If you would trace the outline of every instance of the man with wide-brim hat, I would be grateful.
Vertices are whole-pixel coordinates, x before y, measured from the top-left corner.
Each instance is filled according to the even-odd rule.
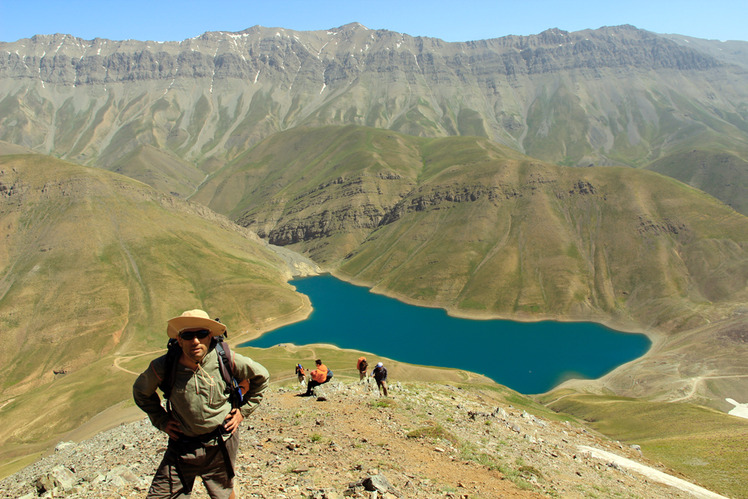
[[[212,336],[218,336],[225,335],[227,330],[225,325],[215,320],[211,319],[205,311],[198,309],[184,311],[180,316],[170,319],[167,323],[167,334],[169,338],[176,339],[180,332],[191,329],[206,329],[210,331]]]
[[[153,425],[169,435],[169,444],[146,497],[151,498],[188,496],[197,477],[201,477],[211,498],[229,499],[236,497],[233,488],[234,464],[239,442],[237,429],[244,418],[257,408],[268,385],[269,373],[263,366],[249,358],[231,351],[223,340],[227,327],[201,309],[187,310],[167,322],[167,334],[170,339],[168,353],[153,360],[148,368],[138,377],[133,387],[133,395],[136,403],[149,417]],[[247,384],[245,396],[246,404],[239,407],[232,406],[232,391],[222,374],[218,350],[226,350],[226,357],[235,381]],[[157,389],[169,394],[167,405],[163,408]]]

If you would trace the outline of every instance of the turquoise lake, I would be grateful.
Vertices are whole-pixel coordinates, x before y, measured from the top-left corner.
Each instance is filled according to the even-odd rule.
[[[306,320],[271,331],[254,340],[240,345],[265,348],[284,343],[300,345],[322,343],[368,352],[407,363],[463,369],[482,374],[521,393],[530,394],[545,392],[568,378],[598,378],[618,366],[641,356],[650,348],[651,342],[645,335],[619,332],[595,323],[568,323],[549,321],[529,323],[500,320],[466,320],[448,316],[444,310],[411,306],[391,298],[369,292],[368,288],[355,286],[326,275],[294,280],[292,284],[302,293],[309,296],[314,310]],[[368,355],[369,364],[373,366],[378,358]],[[351,358],[352,368],[356,359]]]

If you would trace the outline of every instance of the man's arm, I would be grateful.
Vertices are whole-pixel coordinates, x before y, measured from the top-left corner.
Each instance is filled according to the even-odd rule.
[[[150,420],[155,427],[162,431],[167,431],[167,424],[170,419],[167,412],[161,405],[161,400],[156,391],[161,380],[157,372],[158,364],[158,358],[149,365],[148,369],[139,375],[133,386],[133,397],[137,406],[147,414]]]
[[[241,414],[246,417],[257,409],[269,384],[269,373],[264,366],[248,357],[243,356],[239,354],[234,354],[235,374],[238,380],[247,380],[249,383],[249,387],[245,396],[247,403],[241,407]]]

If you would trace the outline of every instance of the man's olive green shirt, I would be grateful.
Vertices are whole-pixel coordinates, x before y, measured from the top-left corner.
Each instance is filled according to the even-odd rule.
[[[224,420],[232,408],[226,388],[226,384],[221,374],[217,352],[211,347],[195,370],[178,363],[170,399],[173,418],[180,424],[180,431],[188,437],[193,437],[214,431]],[[157,392],[158,386],[164,376],[166,365],[165,355],[152,361],[148,369],[139,376],[133,386],[133,394],[135,402],[149,417],[153,425],[163,431],[169,418]],[[246,417],[257,408],[268,385],[269,374],[266,368],[249,358],[231,351],[234,362],[234,376],[238,381],[249,380],[249,388],[245,396],[247,404],[241,407],[242,416]]]

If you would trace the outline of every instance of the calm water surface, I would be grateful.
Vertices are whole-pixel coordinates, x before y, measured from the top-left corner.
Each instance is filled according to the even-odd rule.
[[[643,355],[652,344],[645,335],[621,333],[594,323],[563,323],[550,321],[525,323],[502,320],[468,320],[449,317],[444,310],[416,307],[370,292],[367,288],[350,285],[331,276],[316,276],[292,281],[298,290],[310,297],[314,310],[308,319],[273,331],[242,345],[265,348],[282,343],[304,344],[325,343],[348,349],[365,351],[407,363],[463,369],[483,374],[499,383],[525,394],[546,392],[567,378],[598,378],[618,366]],[[370,366],[378,360],[369,356]]]

